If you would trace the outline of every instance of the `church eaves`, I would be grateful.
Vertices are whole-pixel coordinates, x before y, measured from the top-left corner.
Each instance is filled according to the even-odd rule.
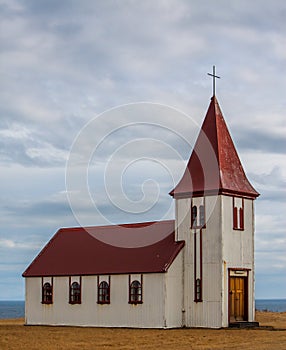
[[[253,199],[260,195],[252,186],[246,176],[241,163],[218,103],[216,96],[212,96],[208,110],[191,155],[184,174],[180,181],[177,185],[169,194],[175,198],[183,198],[219,194],[236,195]]]

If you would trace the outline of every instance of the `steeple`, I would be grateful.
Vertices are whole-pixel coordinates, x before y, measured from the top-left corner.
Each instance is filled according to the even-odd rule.
[[[216,194],[238,195],[247,198],[255,199],[259,194],[251,185],[246,176],[224,119],[215,94],[211,99],[208,110],[187,166],[184,174],[182,178],[175,188],[169,194],[176,198],[182,198],[193,197]]]

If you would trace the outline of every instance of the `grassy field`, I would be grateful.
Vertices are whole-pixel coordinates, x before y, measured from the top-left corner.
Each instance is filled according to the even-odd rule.
[[[257,319],[262,327],[258,329],[221,329],[217,330],[207,329],[185,329],[163,330],[130,329],[63,327],[29,326],[23,326],[23,319],[11,320],[0,320],[0,350],[13,349],[21,349],[26,350],[39,349],[43,350],[50,349],[138,349],[183,349],[257,349],[261,350],[266,349],[286,349],[286,313],[257,312]]]

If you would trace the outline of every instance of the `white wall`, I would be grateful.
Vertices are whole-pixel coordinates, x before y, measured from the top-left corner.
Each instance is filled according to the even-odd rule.
[[[194,232],[191,228],[191,199],[178,199],[176,205],[178,214],[179,224],[177,235],[178,239],[184,239],[186,243],[183,253],[184,267],[184,302],[183,307],[185,310],[185,326],[190,327],[208,327],[217,328],[222,326],[222,297],[221,299],[223,285],[222,280],[221,218],[221,196],[205,197],[206,215],[206,227],[202,233],[202,253],[203,264],[202,277],[203,287],[202,302],[194,302],[194,242],[193,238]],[[195,198],[196,202],[201,203],[203,198]]]
[[[188,233],[191,226],[191,220],[190,211],[191,201],[190,197],[185,199],[180,199],[176,200],[176,223],[175,221],[176,229],[176,240],[178,241],[183,240],[187,242],[188,237]]]
[[[206,215],[206,227],[202,231],[202,259],[203,263],[202,276],[203,289],[202,302],[194,302],[194,245],[193,240],[194,230],[191,229],[191,202],[190,198],[176,200],[176,210],[178,214],[178,219],[179,225],[176,235],[177,239],[182,239],[186,241],[186,245],[183,253],[184,267],[184,301],[183,308],[185,308],[185,325],[192,327],[228,327],[228,274],[230,268],[235,268],[248,269],[248,294],[249,298],[248,311],[248,321],[254,320],[254,271],[254,246],[253,201],[248,199],[244,199],[244,231],[233,230],[233,198],[230,196],[218,195],[220,196],[209,196],[205,198]],[[193,201],[196,206],[202,202],[202,198],[194,198]]]
[[[255,307],[254,302],[254,227],[253,200],[248,199],[244,199],[244,230],[233,230],[232,212],[233,208],[232,201],[232,197],[228,196],[222,196],[222,209],[225,214],[223,218],[222,232],[223,242],[224,279],[228,279],[228,269],[233,268],[237,268],[248,269],[248,321],[254,321],[254,311]],[[228,326],[228,283],[224,291],[223,299],[226,306],[223,311],[223,322],[224,326]]]
[[[181,251],[176,258],[166,274],[165,275],[165,321],[166,319],[165,327],[168,328],[181,327],[184,325],[183,318],[183,284],[182,267],[183,269],[183,252]]]
[[[162,328],[166,326],[164,293],[165,287],[165,273],[158,274],[145,274],[143,277],[143,304],[132,305],[128,303],[129,294],[128,285],[128,275],[111,275],[111,303],[106,305],[101,305],[97,304],[97,276],[82,276],[82,303],[73,305],[69,304],[69,281],[68,277],[53,277],[54,296],[53,304],[47,305],[41,303],[41,278],[31,277],[26,279],[26,324],[66,325],[123,327]],[[132,278],[137,278],[135,274]]]
[[[203,263],[202,274],[202,302],[193,302],[191,319],[189,321],[191,327],[205,327],[218,328],[222,326],[221,313],[222,305],[222,301],[221,297],[222,293],[222,269],[221,265],[222,257],[221,243],[222,245],[221,234],[221,200],[220,196],[209,196],[205,198],[206,222],[206,227],[202,231],[202,259]],[[192,285],[194,285],[194,280],[192,280]],[[194,293],[193,291],[193,301],[194,299]],[[194,287],[191,290],[194,291]]]

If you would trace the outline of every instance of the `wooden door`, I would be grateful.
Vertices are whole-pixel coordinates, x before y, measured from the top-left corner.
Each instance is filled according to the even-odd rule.
[[[247,319],[247,288],[246,290],[247,282],[247,278],[245,277],[234,277],[230,276],[229,293],[229,308],[230,322],[242,321],[246,321]]]

